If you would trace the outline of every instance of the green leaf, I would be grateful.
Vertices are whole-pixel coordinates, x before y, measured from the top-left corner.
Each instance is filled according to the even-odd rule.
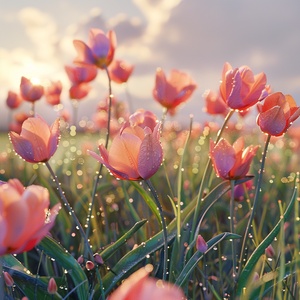
[[[121,237],[115,242],[109,246],[104,250],[100,253],[100,255],[104,261],[105,260],[108,259],[114,253],[123,245],[124,245],[131,236],[144,225],[147,221],[146,219],[145,219],[138,222],[128,231]]]
[[[49,257],[53,259],[62,267],[66,270],[73,281],[75,287],[75,291],[77,295],[80,300],[84,300],[88,299],[88,291],[89,289],[87,277],[75,258],[70,254],[60,245],[53,239],[49,237],[45,237],[39,244],[37,247],[41,250],[45,252]]]
[[[239,296],[241,296],[247,289],[247,283],[249,279],[249,277],[253,270],[257,262],[268,246],[272,243],[274,239],[278,234],[283,223],[287,221],[292,210],[294,206],[295,201],[297,197],[297,187],[295,187],[294,190],[291,200],[284,214],[273,229],[259,245],[252,254],[248,260],[240,275],[238,279],[237,294]]]
[[[203,258],[204,254],[208,252],[219,243],[224,240],[233,239],[239,239],[241,236],[231,233],[226,232],[214,237],[210,240],[207,242],[208,248],[206,252],[204,253],[197,251],[194,254],[189,260],[185,266],[175,282],[176,285],[181,286],[185,283],[188,278],[190,274],[194,269],[202,258]]]

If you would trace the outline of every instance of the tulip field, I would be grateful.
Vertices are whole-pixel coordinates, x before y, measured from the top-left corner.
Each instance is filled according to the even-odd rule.
[[[73,40],[77,55],[74,59],[74,65],[64,67],[70,81],[69,94],[73,107],[73,112],[63,111],[60,97],[63,87],[60,81],[44,86],[22,76],[19,91],[8,91],[6,103],[13,115],[8,132],[0,133],[0,299],[91,299],[128,300],[173,299],[300,299],[299,200],[298,192],[300,159],[298,153],[300,137],[297,123],[300,111],[293,97],[273,90],[264,72],[255,75],[248,66],[233,67],[227,61],[220,69],[220,85],[218,91],[207,90],[201,99],[206,116],[200,123],[194,121],[192,116],[183,125],[176,114],[199,86],[186,72],[174,69],[167,73],[159,67],[153,77],[153,100],[162,107],[160,117],[143,107],[131,112],[128,103],[115,99],[113,91],[115,84],[127,84],[135,66],[117,59],[115,53],[117,38],[112,30],[107,33],[92,27],[87,41]],[[107,97],[95,107],[95,116],[91,122],[81,122],[77,118],[78,103],[89,97],[90,85],[100,71],[108,77]],[[49,124],[36,110],[36,101],[44,101],[57,112],[57,117]],[[30,111],[20,111],[24,101],[30,104]]]

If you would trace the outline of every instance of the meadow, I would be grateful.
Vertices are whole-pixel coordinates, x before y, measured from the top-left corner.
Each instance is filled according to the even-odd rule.
[[[109,82],[107,102],[99,104],[99,121],[97,127],[90,128],[81,122],[59,116],[60,122],[48,124],[34,112],[34,102],[50,95],[45,88],[38,99],[33,98],[35,84],[21,82],[21,97],[32,104],[32,110],[23,121],[0,135],[0,226],[1,299],[152,299],[156,297],[166,299],[299,299],[299,293],[299,172],[299,127],[292,123],[299,117],[300,110],[291,96],[270,90],[264,74],[254,75],[249,67],[232,68],[227,62],[224,66],[219,94],[205,94],[203,103],[208,115],[215,115],[215,121],[194,122],[191,115],[190,126],[184,126],[175,118],[177,109],[191,97],[196,85],[185,73],[177,71],[167,80],[161,69],[157,71],[153,96],[162,106],[162,119],[143,109],[133,112],[126,111],[124,104],[113,99],[112,83],[117,75],[125,80],[119,73],[110,73],[109,67],[113,61],[113,34],[95,30],[90,38],[96,38],[89,47],[82,42],[73,43],[79,54],[75,61],[79,66],[77,76],[89,64],[108,74]],[[88,96],[86,85],[96,74],[78,82],[74,82],[78,76],[71,77],[70,97],[76,111],[78,101]],[[30,201],[26,191],[31,189],[33,199],[41,190],[49,202],[45,209],[39,210],[39,201],[25,209],[25,203]],[[31,230],[39,213],[42,220],[41,227],[28,234]],[[249,113],[254,114],[253,124],[244,121]],[[105,50],[101,57],[96,58],[97,48]]]

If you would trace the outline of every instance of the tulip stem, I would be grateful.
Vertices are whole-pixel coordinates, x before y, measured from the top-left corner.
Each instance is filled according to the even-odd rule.
[[[167,272],[168,251],[167,229],[167,228],[163,214],[162,206],[161,206],[157,193],[149,179],[145,180],[145,181],[148,187],[152,194],[158,209],[160,214],[162,227],[163,232],[164,246],[164,251],[163,270],[163,280],[166,280]]]
[[[235,184],[235,180],[231,180],[230,182],[231,186],[231,190],[230,207],[230,229],[231,233],[235,233],[234,222],[235,224],[234,207],[235,203],[234,198],[234,192]],[[235,239],[233,239],[231,240],[232,246],[232,264],[233,272],[232,270],[233,280],[235,283],[236,279],[236,258],[235,243]]]
[[[192,226],[192,232],[193,236],[192,238],[196,240],[198,233],[199,232],[195,232],[196,227],[197,223],[197,219],[199,214],[202,201],[205,188],[208,188],[211,175],[212,167],[211,160],[209,156],[202,178],[202,179],[198,193],[197,197],[197,201],[195,209],[193,221]],[[218,132],[215,143],[217,143],[220,139],[223,133],[223,132],[227,125],[235,110],[231,109],[228,113],[221,128]]]
[[[4,288],[4,281],[3,266],[3,261],[1,257],[0,258],[0,299],[5,299]]]
[[[246,244],[248,237],[250,229],[255,213],[255,212],[257,205],[259,196],[261,192],[261,188],[262,178],[264,170],[265,161],[269,143],[270,143],[271,135],[269,134],[268,133],[267,138],[265,145],[263,155],[262,153],[261,167],[259,171],[259,174],[256,187],[252,208],[248,221],[245,231],[242,244],[241,251],[240,250],[239,265],[238,273],[239,275],[242,269],[242,263],[243,261]]]

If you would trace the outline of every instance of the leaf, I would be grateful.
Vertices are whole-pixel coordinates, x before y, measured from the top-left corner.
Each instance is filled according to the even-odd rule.
[[[87,277],[75,258],[70,254],[60,245],[53,239],[49,237],[45,237],[39,244],[37,247],[41,250],[45,252],[49,257],[53,259],[62,267],[66,270],[73,281],[74,285],[76,289],[75,291],[77,294],[79,299],[82,300],[88,299],[88,290],[89,290]]]
[[[292,210],[294,206],[295,201],[297,197],[297,187],[295,187],[294,190],[291,200],[284,214],[273,229],[259,245],[254,251],[248,260],[240,275],[238,279],[237,294],[240,297],[247,287],[247,283],[249,279],[249,277],[257,262],[267,247],[271,244],[274,239],[278,234],[283,223],[287,221]]]
[[[176,285],[181,286],[184,284],[190,274],[194,269],[202,258],[203,258],[204,254],[208,252],[219,243],[223,240],[234,239],[239,239],[241,236],[231,233],[226,232],[214,237],[210,240],[207,242],[208,248],[206,252],[204,253],[197,251],[194,254],[189,260],[177,278],[175,282]]]

